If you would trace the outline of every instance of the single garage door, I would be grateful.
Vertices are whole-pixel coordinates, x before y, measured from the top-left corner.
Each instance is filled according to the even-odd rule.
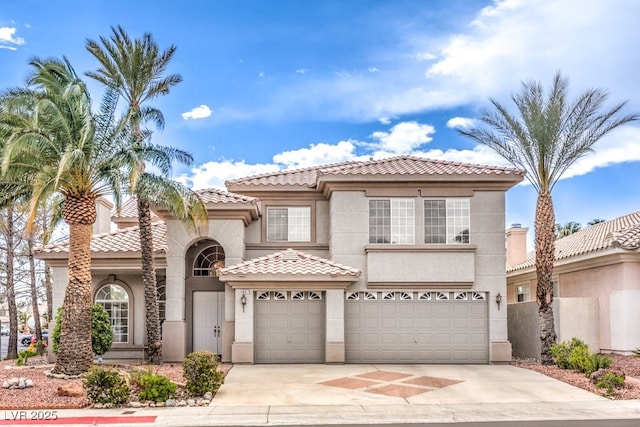
[[[271,291],[267,292],[257,292],[255,303],[255,363],[324,363],[324,348],[325,302],[321,292],[307,291]]]
[[[473,292],[446,292],[367,292],[347,293],[345,305],[345,342],[347,363],[488,363],[488,307],[485,293]]]

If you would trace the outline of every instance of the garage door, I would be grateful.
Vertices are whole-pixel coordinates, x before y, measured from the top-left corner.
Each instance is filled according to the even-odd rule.
[[[477,292],[367,292],[347,293],[345,307],[345,334],[346,362],[351,363],[488,363],[488,308],[485,294]]]
[[[325,342],[324,335],[325,303],[321,292],[307,291],[269,291],[271,292],[257,292],[255,304],[255,363],[324,363],[324,352]]]

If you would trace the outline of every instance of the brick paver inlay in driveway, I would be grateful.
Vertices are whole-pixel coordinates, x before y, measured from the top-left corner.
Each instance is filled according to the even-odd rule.
[[[393,397],[405,398],[428,392],[437,389],[460,383],[461,381],[444,378],[425,376],[420,376],[398,372],[384,371],[373,371],[351,377],[343,377],[332,380],[326,381],[319,383],[324,385],[349,389]]]

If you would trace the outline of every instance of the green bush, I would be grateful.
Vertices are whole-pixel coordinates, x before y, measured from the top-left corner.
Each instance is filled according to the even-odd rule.
[[[92,367],[84,376],[84,386],[87,392],[87,396],[92,402],[106,404],[104,403],[120,404],[128,402],[131,391],[125,378],[121,375],[117,369],[100,367]]]
[[[113,332],[111,328],[109,315],[102,305],[98,304],[92,304],[92,323],[91,327],[92,351],[97,355],[102,355],[110,349],[113,341]],[[53,344],[53,353],[57,355],[59,348],[61,328],[62,306],[60,306],[56,312],[55,323],[52,336]]]
[[[551,350],[552,358],[555,364],[562,369],[577,369],[573,366],[578,362],[578,355],[574,356],[574,361],[569,360],[574,352],[580,353],[584,353],[584,348],[588,354],[588,347],[584,342],[579,339],[574,337],[569,341],[562,341],[562,342],[553,344],[550,349]]]
[[[586,373],[586,372],[590,371],[587,375],[590,375],[591,371],[591,355],[588,346],[584,345],[585,346],[578,346],[574,347],[568,359],[569,369],[571,369]]]
[[[598,379],[596,383],[597,388],[606,388],[606,394],[609,395],[613,394],[614,390],[623,386],[625,379],[622,375],[612,372],[608,372]]]
[[[163,402],[170,398],[174,398],[176,394],[177,386],[166,377],[162,375],[156,374],[150,371],[146,371],[142,376],[135,379],[142,390],[139,394],[139,398],[141,401],[148,400],[156,402]]]
[[[592,354],[591,357],[591,364],[592,372],[595,372],[601,369],[606,369],[612,366],[613,362],[612,359],[606,356],[598,354]],[[587,376],[588,376],[592,373],[590,372]]]
[[[640,357],[640,347],[636,348],[636,349],[632,351],[633,355],[633,356],[638,357]]]
[[[183,361],[183,377],[185,378],[187,391],[194,396],[201,396],[208,392],[215,392],[224,383],[224,374],[218,368],[218,359],[216,354],[208,351],[190,353]]]

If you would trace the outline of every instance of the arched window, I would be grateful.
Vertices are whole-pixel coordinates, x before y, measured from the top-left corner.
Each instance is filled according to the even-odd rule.
[[[225,254],[223,248],[218,244],[213,244],[201,250],[195,258],[193,268],[193,276],[197,277],[208,276],[215,276],[217,267],[218,268],[224,267]]]
[[[110,317],[113,334],[113,343],[127,343],[129,335],[129,297],[125,288],[116,284],[107,284],[99,289],[95,297],[95,303],[102,305],[108,313]]]

